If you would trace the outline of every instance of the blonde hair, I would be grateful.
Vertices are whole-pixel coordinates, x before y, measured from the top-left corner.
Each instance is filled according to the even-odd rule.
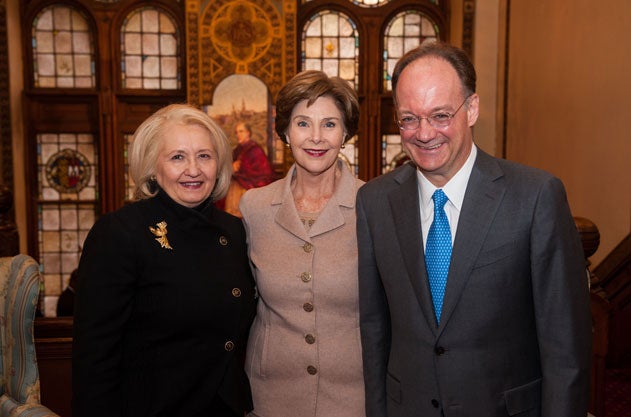
[[[209,132],[211,141],[217,156],[217,179],[211,194],[212,201],[217,201],[225,196],[229,187],[232,174],[232,154],[228,138],[224,132],[208,114],[188,104],[173,104],[162,108],[149,117],[137,128],[128,151],[129,169],[130,175],[135,184],[134,195],[135,199],[146,199],[154,196],[157,192],[155,185],[155,173],[161,142],[168,139],[164,134],[167,128],[175,124],[200,126]]]

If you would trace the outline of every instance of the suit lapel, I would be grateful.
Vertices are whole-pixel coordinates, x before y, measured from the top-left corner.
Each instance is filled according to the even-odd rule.
[[[341,160],[337,160],[337,164],[342,173],[333,195],[311,228],[307,232],[297,212],[291,191],[291,179],[295,171],[295,164],[290,170],[284,179],[276,194],[272,200],[272,205],[280,205],[279,209],[275,217],[275,221],[286,230],[304,241],[310,242],[312,238],[342,226],[347,222],[340,207],[354,208],[356,191],[355,178],[353,174],[348,170]]]
[[[388,195],[391,208],[399,245],[402,249],[402,254],[407,272],[416,296],[430,328],[435,332],[436,326],[426,271],[424,264],[424,259],[420,218],[419,193],[415,167],[409,164],[400,170],[395,179],[401,186]]]
[[[277,189],[275,194],[272,199],[272,206],[279,205],[280,206],[275,216],[275,222],[290,233],[305,241],[310,241],[303,223],[301,221],[296,210],[290,186],[291,180],[295,172],[295,165],[290,168],[285,178],[279,181],[280,185]]]
[[[497,180],[504,176],[501,169],[493,158],[478,149],[478,155],[469,179],[461,211],[452,253],[452,259],[450,267],[440,323],[439,332],[447,325],[469,278],[473,267],[484,242],[505,192],[505,182]]]

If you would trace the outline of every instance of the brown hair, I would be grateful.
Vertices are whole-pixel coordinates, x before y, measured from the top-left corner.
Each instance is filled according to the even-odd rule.
[[[338,77],[330,77],[322,71],[308,70],[299,73],[283,86],[277,96],[276,106],[275,129],[281,140],[287,143],[286,133],[290,123],[291,115],[295,106],[303,100],[307,100],[308,106],[312,105],[319,97],[326,96],[331,97],[342,114],[346,136],[344,141],[350,140],[357,132],[359,120],[359,102],[357,94],[348,82]]]
[[[454,69],[458,75],[461,81],[464,96],[467,97],[474,93],[476,89],[476,71],[467,54],[464,50],[443,42],[429,42],[409,51],[401,57],[395,66],[392,76],[392,91],[393,97],[396,103],[396,87],[401,73],[408,65],[417,60],[426,57],[435,57],[440,58],[448,62]]]

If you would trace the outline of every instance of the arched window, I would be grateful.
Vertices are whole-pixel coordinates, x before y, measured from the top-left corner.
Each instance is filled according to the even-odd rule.
[[[144,7],[130,13],[121,27],[121,72],[123,88],[134,89],[177,89],[181,88],[180,66],[180,34],[174,21],[168,14],[153,7]]]
[[[302,31],[302,70],[322,70],[330,76],[337,76],[348,81],[357,89],[358,83],[358,53],[359,39],[356,27],[353,21],[342,13],[327,10],[318,13],[309,20]]]
[[[52,5],[42,10],[33,21],[32,28],[32,48],[34,69],[33,74],[34,86],[44,88],[93,88],[95,84],[95,66],[93,42],[93,35],[83,14],[70,6],[62,5]]]

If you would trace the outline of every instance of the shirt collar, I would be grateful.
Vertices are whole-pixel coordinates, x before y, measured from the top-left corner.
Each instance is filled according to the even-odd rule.
[[[463,166],[459,170],[442,188],[452,204],[460,211],[462,206],[467,185],[477,154],[477,147],[473,145],[469,155]],[[416,170],[420,191],[420,205],[425,208],[433,204],[432,197],[437,187],[432,184],[422,173],[419,169]]]

